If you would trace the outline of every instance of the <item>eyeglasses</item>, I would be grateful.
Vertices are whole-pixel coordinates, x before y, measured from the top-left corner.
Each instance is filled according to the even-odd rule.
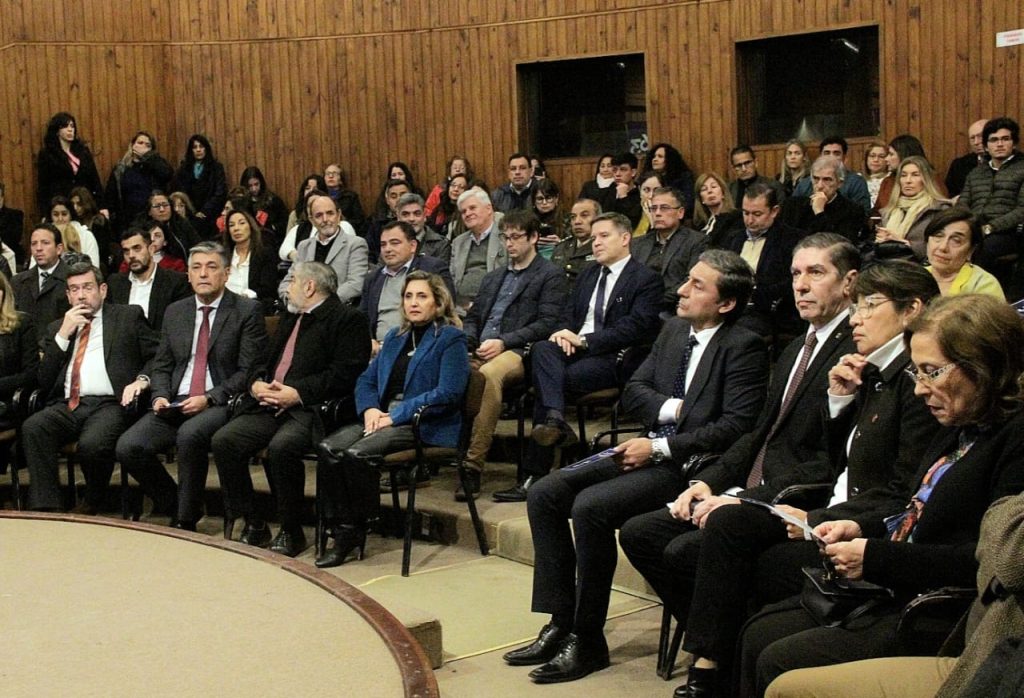
[[[651,212],[666,212],[664,213],[682,208],[681,206],[659,205],[650,205],[649,208]]]
[[[535,198],[535,203],[544,203],[557,201],[558,197],[554,196],[537,195]]]
[[[170,208],[172,204],[164,202],[165,203],[155,203],[150,206],[151,209],[159,210],[162,209]]]
[[[742,170],[754,166],[754,160],[748,160],[743,162],[733,164],[733,168],[736,170]]]
[[[874,299],[866,298],[859,304],[855,303],[850,307],[851,315],[855,314],[859,314],[862,319],[870,318],[873,314],[876,308],[886,303],[893,302],[893,299],[885,298]]]
[[[926,385],[930,385],[954,368],[958,366],[957,362],[950,362],[940,367],[928,372],[922,373],[917,367],[904,369],[908,376],[910,376],[914,382]]]
[[[515,233],[509,234],[501,233],[498,237],[501,242],[515,241],[517,242],[529,236],[527,233]]]

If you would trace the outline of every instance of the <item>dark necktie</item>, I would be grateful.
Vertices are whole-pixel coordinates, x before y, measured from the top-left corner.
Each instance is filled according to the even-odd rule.
[[[78,342],[73,361],[70,384],[68,406],[70,410],[74,410],[80,405],[80,388],[81,368],[87,347],[91,327],[91,323],[86,325],[79,331]]]
[[[40,271],[39,276],[39,285],[40,291],[45,284],[47,279],[51,276],[51,272],[47,271]]]
[[[278,364],[273,377],[274,381],[283,383],[293,361],[295,350],[296,341],[303,315],[300,314],[297,319],[292,331],[289,336]]]
[[[763,467],[768,443],[774,435],[779,425],[788,413],[795,395],[802,381],[817,342],[816,332],[812,331],[807,335],[797,368],[787,389],[777,417],[764,441],[761,446],[748,477],[746,485],[748,489],[760,485],[763,475]]]
[[[212,310],[212,306],[207,305],[200,308],[203,313],[203,317],[196,344],[195,356],[190,384],[189,397],[195,397],[204,395],[206,391],[206,378],[210,331],[209,315]]]
[[[698,343],[697,339],[695,335],[690,335],[687,343],[683,351],[679,366],[674,380],[672,394],[672,398],[682,399],[685,397],[686,385],[686,378],[690,361],[694,348]],[[657,429],[656,437],[668,437],[675,433],[678,425],[674,423],[664,424]]]
[[[603,329],[605,309],[606,282],[611,270],[607,267],[602,267],[599,281],[597,287],[594,310],[594,322],[595,330]]]

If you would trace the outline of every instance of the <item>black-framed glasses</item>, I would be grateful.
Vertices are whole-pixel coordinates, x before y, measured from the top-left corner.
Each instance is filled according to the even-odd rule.
[[[514,233],[508,234],[504,233],[500,233],[498,237],[501,242],[515,241],[517,242],[529,236],[527,233]]]

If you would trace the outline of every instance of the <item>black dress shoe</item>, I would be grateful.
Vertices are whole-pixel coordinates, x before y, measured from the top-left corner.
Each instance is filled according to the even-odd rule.
[[[493,501],[502,503],[515,502],[526,502],[528,489],[535,483],[538,478],[534,476],[530,476],[524,481],[508,489],[494,492],[492,496]]]
[[[578,438],[574,431],[564,420],[551,418],[535,426],[531,433],[532,440],[542,447],[550,447],[571,445],[578,442]]]
[[[301,553],[308,547],[304,532],[301,528],[290,530],[282,528],[271,543],[269,549],[273,552],[291,557],[295,557]]]
[[[475,499],[476,495],[479,494],[481,487],[481,472],[467,469],[465,472],[469,495]],[[463,502],[467,501],[467,492],[464,491],[462,479],[460,477],[454,496],[455,501],[459,502]]]
[[[400,470],[396,472],[395,479],[398,492],[410,489],[410,470]],[[415,477],[414,482],[417,489],[430,486],[430,472],[425,468],[417,468],[415,472]],[[386,471],[381,473],[380,486],[380,492],[385,493],[391,493],[392,489],[391,477],[389,472]]]
[[[366,533],[365,527],[350,525],[341,525],[336,528],[334,546],[317,559],[314,564],[319,568],[327,568],[339,566],[344,563],[351,552],[358,549],[357,560],[362,560],[364,556]]]
[[[503,655],[504,661],[513,666],[523,666],[544,664],[552,660],[558,652],[562,640],[568,635],[568,631],[549,623],[542,628],[536,640],[529,645],[510,651]]]
[[[247,521],[244,529],[239,539],[239,542],[257,547],[263,548],[267,547],[271,540],[271,531],[265,522],[259,521],[251,522]]]
[[[687,682],[674,690],[673,698],[714,698],[717,678],[717,669],[703,669],[692,666],[688,669]]]
[[[602,638],[599,643],[583,643],[575,633],[569,633],[563,640],[556,655],[553,659],[531,671],[528,676],[536,683],[557,683],[577,680],[597,671],[607,668],[610,664],[607,647]]]
[[[174,520],[170,524],[172,528],[193,532],[197,532],[197,526],[196,522]]]

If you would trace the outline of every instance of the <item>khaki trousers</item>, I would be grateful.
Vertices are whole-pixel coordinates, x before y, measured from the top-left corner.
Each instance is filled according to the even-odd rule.
[[[951,657],[892,657],[857,661],[830,666],[795,670],[784,673],[770,684],[765,694],[766,698],[933,698],[952,669],[957,658]]]
[[[485,380],[485,384],[480,411],[475,420],[467,456],[466,466],[471,470],[482,471],[501,412],[503,391],[505,386],[520,383],[524,380],[523,360],[520,355],[512,351],[504,351],[495,358],[480,365],[479,370]]]

